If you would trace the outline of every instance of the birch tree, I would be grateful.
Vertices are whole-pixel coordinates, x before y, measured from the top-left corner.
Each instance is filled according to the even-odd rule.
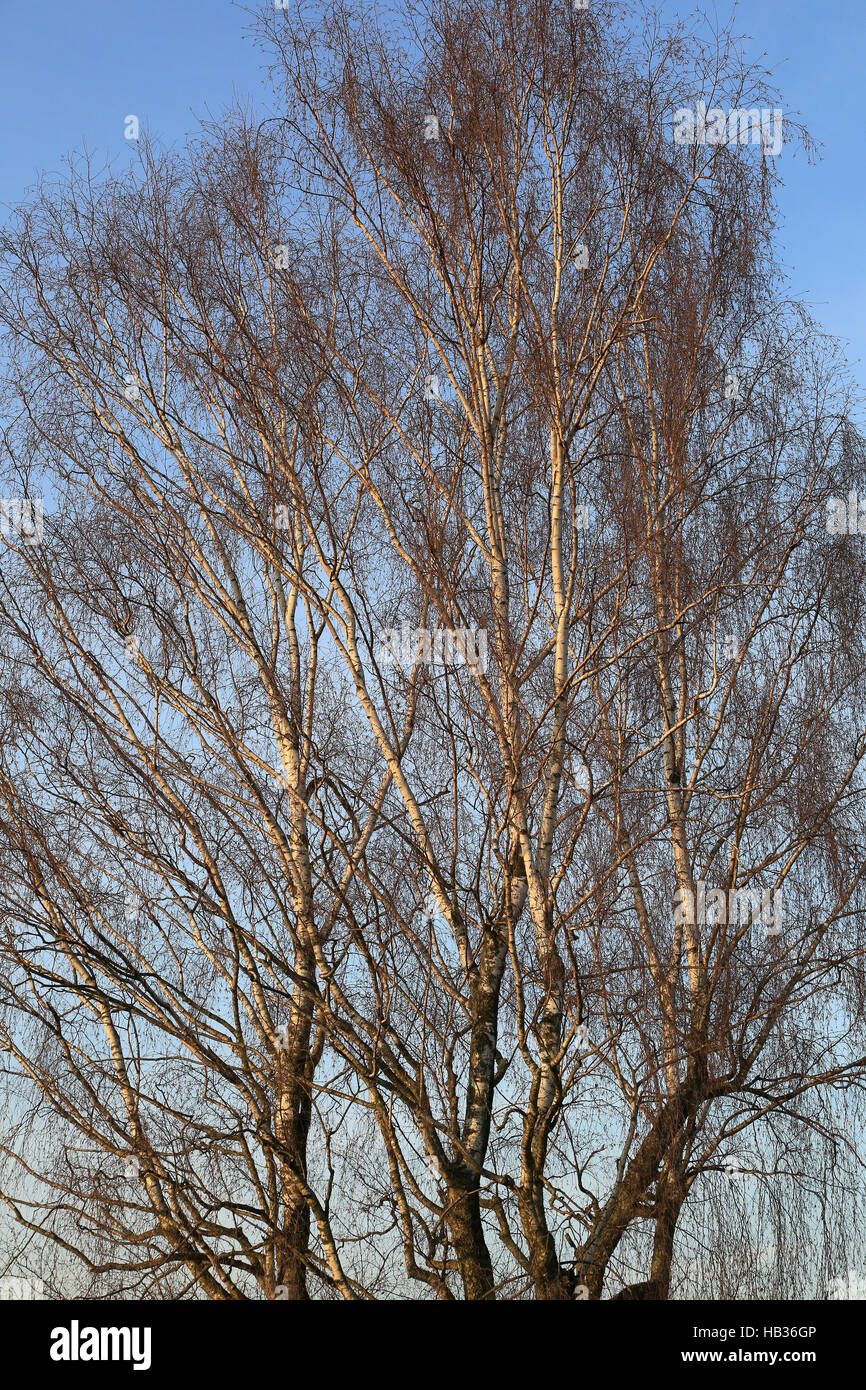
[[[139,170],[45,188],[4,237],[0,314],[7,336],[5,459],[11,497],[47,492],[42,543],[11,527],[3,569],[4,1040],[11,1099],[2,1186],[11,1215],[93,1272],[94,1288],[186,1297],[521,1299],[727,1297],[750,1287],[748,1229],[782,1267],[789,1226],[814,1252],[780,1296],[815,1296],[852,1256],[839,1214],[861,1177],[863,686],[861,533],[847,525],[864,458],[843,362],[802,308],[786,299],[771,249],[780,154],[802,134],[766,85],[726,30],[708,45],[631,4],[465,3],[404,8],[400,23],[340,4],[319,23],[269,7],[260,20],[277,96],[267,121],[234,112],[178,157],[144,145]],[[704,135],[714,109],[725,118],[725,139]]]

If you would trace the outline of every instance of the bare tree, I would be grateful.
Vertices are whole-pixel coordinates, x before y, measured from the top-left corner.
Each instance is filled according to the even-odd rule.
[[[6,454],[23,497],[40,467],[53,494],[41,547],[13,537],[1,595],[6,680],[2,841],[5,933],[5,1041],[16,1123],[5,1142],[9,1210],[118,1287],[220,1298],[272,1297],[667,1298],[679,1290],[736,1293],[762,1244],[761,1276],[785,1296],[814,1295],[850,1254],[839,1215],[857,1182],[864,1068],[862,935],[863,563],[859,538],[826,530],[864,463],[841,362],[800,306],[783,300],[772,254],[777,100],[725,31],[708,46],[629,4],[465,3],[406,9],[405,34],[341,4],[317,29],[275,10],[262,17],[281,100],[276,119],[257,125],[239,113],[179,159],[146,148],[136,176],[46,189],[5,238],[1,317],[8,330]],[[675,142],[671,131],[697,103],[735,114],[739,139]],[[811,1286],[781,1281],[788,1226],[812,1245]]]

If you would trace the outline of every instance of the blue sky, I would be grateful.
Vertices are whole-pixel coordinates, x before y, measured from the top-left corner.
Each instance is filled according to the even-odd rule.
[[[181,141],[200,115],[215,113],[235,96],[255,97],[262,90],[262,56],[247,33],[248,7],[221,0],[78,0],[75,5],[54,0],[0,0],[2,51],[0,59],[0,113],[4,137],[0,145],[0,205],[18,202],[41,169],[58,169],[64,152],[85,145],[96,155],[124,156],[123,119],[133,113],[168,142]],[[817,165],[783,151],[780,247],[792,274],[792,291],[806,299],[825,328],[849,342],[849,360],[861,385],[866,386],[866,271],[864,267],[864,126],[859,109],[866,87],[866,3],[862,0],[745,0],[738,8],[738,31],[750,34],[753,57],[765,53],[782,91],[785,110],[796,109],[822,147]],[[686,14],[693,8],[687,0],[663,0],[664,12]],[[720,16],[730,12],[727,0],[717,6]]]

